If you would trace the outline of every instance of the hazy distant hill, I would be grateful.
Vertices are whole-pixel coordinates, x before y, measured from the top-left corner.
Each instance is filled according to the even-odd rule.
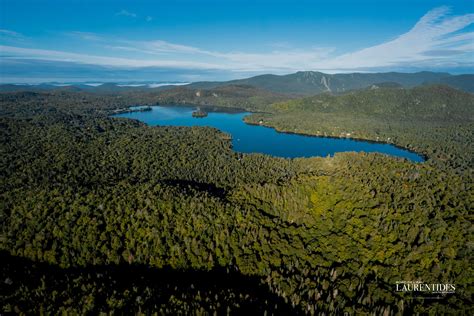
[[[413,87],[419,85],[430,83],[444,83],[469,92],[474,92],[474,87],[472,87],[472,75],[464,75],[454,76],[447,73],[424,72],[412,73],[399,73],[395,72],[383,73],[362,73],[340,74],[327,74],[319,72],[307,71],[286,75],[262,75],[240,80],[235,80],[224,82],[199,82],[188,85],[195,88],[207,89],[230,84],[241,84],[250,85],[276,92],[281,93],[303,95],[312,95],[324,92],[339,93],[368,87],[375,84],[386,83],[398,84],[403,87]]]
[[[10,92],[31,91],[37,91],[50,90],[60,88],[57,86],[55,86],[47,84],[36,85],[20,84],[1,84],[0,87],[0,92]]]
[[[9,92],[32,91],[38,92],[43,91],[54,90],[77,91],[75,92],[81,91],[106,94],[133,91],[160,91],[176,87],[172,84],[155,87],[150,87],[147,83],[132,85],[124,85],[116,83],[107,82],[102,84],[95,85],[80,83],[64,85],[45,83],[36,85],[24,84],[0,84],[0,92]]]
[[[468,92],[474,93],[474,75],[472,74],[465,74],[461,75],[444,77],[439,80],[439,83],[445,84]]]

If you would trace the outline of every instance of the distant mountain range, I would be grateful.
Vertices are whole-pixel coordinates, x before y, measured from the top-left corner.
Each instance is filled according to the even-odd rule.
[[[301,95],[304,96],[313,95],[325,92],[335,93],[339,93],[366,88],[375,85],[385,86],[390,85],[400,85],[400,87],[410,88],[419,85],[440,83],[449,85],[455,88],[469,92],[474,92],[474,74],[458,75],[452,75],[448,73],[425,72],[411,73],[399,73],[395,72],[381,73],[360,73],[338,74],[327,74],[319,72],[309,71],[303,71],[287,75],[262,75],[240,80],[235,80],[224,82],[198,82],[188,85],[188,87],[206,89],[212,88],[224,85],[249,85],[280,93]]]
[[[393,72],[383,73],[364,73],[330,74],[312,71],[303,71],[286,75],[277,75],[267,74],[244,79],[218,82],[197,82],[185,85],[186,88],[207,90],[224,86],[251,86],[280,94],[296,96],[307,96],[325,93],[339,94],[353,90],[363,89],[372,86],[409,88],[421,85],[432,84],[444,84],[468,92],[474,93],[474,74],[452,75],[448,73],[430,72],[404,73]],[[110,93],[153,89],[157,91],[166,90],[186,83],[162,83],[158,84],[140,83],[127,84],[115,83],[105,83],[96,85],[86,84],[77,84],[65,85],[51,84],[29,85],[5,84],[0,86],[0,92],[13,91],[32,91],[57,89],[71,91],[84,91],[100,93]]]

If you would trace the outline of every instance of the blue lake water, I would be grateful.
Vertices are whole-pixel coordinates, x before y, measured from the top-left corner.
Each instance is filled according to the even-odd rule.
[[[235,113],[209,112],[206,118],[192,118],[192,112],[196,109],[192,107],[160,106],[154,106],[151,111],[122,113],[113,116],[135,119],[152,126],[208,126],[216,128],[232,135],[233,149],[238,152],[247,153],[260,153],[287,158],[321,156],[321,157],[332,156],[338,152],[376,152],[407,159],[416,162],[425,161],[422,156],[404,149],[388,144],[340,138],[320,137],[282,133],[268,127],[246,124],[242,119],[247,115],[252,114],[247,112]]]

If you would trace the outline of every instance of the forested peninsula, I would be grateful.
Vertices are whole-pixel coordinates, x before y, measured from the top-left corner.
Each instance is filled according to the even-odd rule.
[[[0,92],[1,202],[2,313],[144,313],[150,314],[259,312],[270,314],[473,314],[472,232],[473,184],[474,95],[447,86],[433,85],[410,88],[374,86],[337,95],[328,93],[304,97],[272,92],[259,87],[240,84],[206,88],[183,87],[154,91],[132,91],[104,93],[65,90]],[[235,153],[227,136],[217,129],[201,127],[150,127],[137,121],[110,116],[133,105],[193,104],[202,108],[227,107],[256,112],[245,119],[251,123],[261,122],[282,131],[324,136],[349,137],[388,142],[419,152],[428,159],[422,164],[378,154],[340,153],[328,158],[283,159],[264,155]],[[456,284],[456,292],[435,300],[415,298],[412,293],[395,292],[395,282],[406,280]]]

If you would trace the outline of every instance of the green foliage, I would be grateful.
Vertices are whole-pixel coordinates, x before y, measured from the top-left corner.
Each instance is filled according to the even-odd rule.
[[[338,96],[326,94],[274,104],[271,114],[253,114],[245,119],[250,123],[256,124],[262,120],[264,125],[273,127],[280,131],[332,137],[346,137],[387,142],[419,152],[428,157],[428,162],[443,170],[456,171],[470,177],[474,152],[474,96],[445,86],[424,86],[411,89],[392,89],[380,88],[358,91]]]
[[[8,253],[1,279],[15,282],[2,297],[3,312],[15,311],[21,304],[29,306],[16,312],[40,313],[44,312],[95,313],[112,310],[152,313],[226,312],[216,304],[234,309],[248,301],[261,302],[259,295],[272,295],[263,309],[275,311],[268,302],[279,301],[277,309],[305,313],[467,313],[472,312],[472,248],[466,241],[472,238],[472,167],[468,151],[450,159],[442,160],[443,155],[461,152],[463,136],[472,132],[470,110],[448,102],[452,114],[443,126],[433,113],[425,120],[420,108],[410,124],[397,126],[396,139],[408,139],[428,153],[427,146],[439,155],[431,155],[428,163],[416,164],[378,154],[344,153],[334,157],[286,160],[260,155],[235,153],[222,133],[212,128],[148,127],[136,121],[110,118],[105,115],[132,102],[133,98],[115,103],[117,98],[74,93],[46,94],[19,93],[1,95],[0,121],[1,161],[1,231],[0,248]],[[162,294],[169,281],[163,281],[153,288],[145,282],[129,280],[129,274],[111,271],[117,267],[144,267],[166,271],[208,271],[209,275],[224,269],[260,280],[265,286],[263,290],[241,291],[230,284],[215,290],[191,291],[181,285],[170,293]],[[354,103],[358,111],[343,116],[344,102],[354,102],[356,96],[318,97],[338,106],[331,112],[306,100],[275,105],[273,115],[263,117],[287,124],[299,122],[311,132],[316,126],[308,120],[324,114],[340,114],[345,120],[362,110],[367,112],[364,119],[353,119],[354,124],[375,120],[364,102]],[[418,300],[394,291],[395,281],[454,282],[460,291],[437,301]],[[426,96],[422,104],[442,105],[442,97],[431,96],[424,89],[402,93]],[[28,258],[20,264],[32,278],[19,280],[14,262],[19,257]],[[121,284],[114,292],[104,279],[89,273],[101,268],[107,280],[115,280]],[[418,133],[422,126],[436,134],[423,143]],[[408,105],[396,107],[394,101],[390,116],[397,117],[403,114]],[[463,129],[448,133],[453,124],[463,124]],[[469,98],[454,93],[447,101]],[[371,90],[360,93],[368,99],[375,98]],[[374,135],[373,124],[365,126],[368,135]],[[34,268],[37,262],[45,263],[40,270]]]

